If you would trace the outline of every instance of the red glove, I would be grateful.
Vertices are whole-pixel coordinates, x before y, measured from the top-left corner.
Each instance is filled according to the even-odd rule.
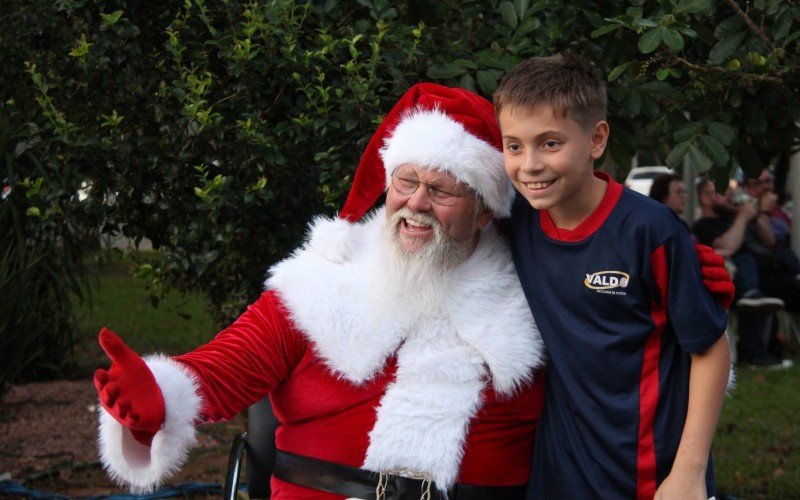
[[[695,243],[695,248],[697,252],[704,284],[716,299],[725,309],[729,308],[733,300],[735,293],[735,288],[730,275],[725,266],[725,260],[710,247],[699,243]]]
[[[94,375],[94,384],[97,390],[102,407],[121,424],[129,429],[136,440],[149,447],[154,436],[165,420],[165,409],[163,395],[152,373],[142,358],[129,348],[117,335],[107,328],[103,328],[99,335],[99,343],[112,362],[110,370],[98,369]]]

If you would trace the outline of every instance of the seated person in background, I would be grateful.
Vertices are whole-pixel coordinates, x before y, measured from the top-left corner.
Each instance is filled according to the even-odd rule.
[[[649,193],[649,197],[663,204],[672,210],[678,217],[682,224],[688,228],[688,225],[682,218],[685,209],[687,198],[687,192],[682,177],[676,174],[665,173],[657,176],[654,180]]]
[[[736,268],[734,279],[737,301],[739,342],[737,347],[738,359],[742,362],[756,366],[783,367],[784,363],[779,357],[770,354],[762,335],[765,314],[783,308],[785,302],[777,297],[768,296],[763,292],[761,279],[772,259],[770,247],[774,242],[767,215],[759,211],[753,200],[735,199],[731,189],[723,196],[718,193],[712,180],[701,177],[696,186],[701,215],[691,228],[699,243],[708,245],[731,260]]]
[[[743,191],[754,199],[758,201],[759,210],[769,216],[770,226],[775,238],[775,243],[772,248],[774,256],[785,270],[793,275],[795,284],[800,284],[800,260],[791,248],[791,219],[778,202],[779,197],[774,190],[774,178],[769,169],[764,168],[757,179],[745,178],[742,185]]]

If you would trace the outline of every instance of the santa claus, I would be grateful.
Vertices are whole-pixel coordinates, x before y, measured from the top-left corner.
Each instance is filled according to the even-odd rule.
[[[276,437],[278,456],[272,483],[272,499],[335,498],[523,498],[542,395],[542,377],[536,374],[545,361],[541,340],[517,278],[506,241],[493,225],[493,218],[508,216],[513,189],[503,170],[500,135],[490,102],[465,90],[424,83],[413,86],[384,119],[362,157],[348,202],[338,218],[313,220],[304,246],[270,269],[265,292],[237,321],[207,344],[185,355],[139,357],[108,329],[101,332],[99,341],[113,362],[109,370],[98,370],[94,378],[101,402],[99,439],[102,463],[114,478],[138,492],[153,490],[181,466],[195,440],[195,426],[229,419],[268,394],[280,424]],[[387,202],[361,219],[385,190]]]

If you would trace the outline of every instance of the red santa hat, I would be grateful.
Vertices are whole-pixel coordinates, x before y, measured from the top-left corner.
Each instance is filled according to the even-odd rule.
[[[392,109],[375,132],[360,160],[349,195],[339,217],[355,222],[367,212],[390,183],[392,172],[401,165],[409,163],[449,173],[457,180],[466,183],[480,195],[487,207],[491,209],[497,218],[510,215],[510,204],[513,197],[513,186],[504,172],[501,136],[492,105],[488,100],[464,89],[447,87],[431,83],[419,83],[410,88]]]

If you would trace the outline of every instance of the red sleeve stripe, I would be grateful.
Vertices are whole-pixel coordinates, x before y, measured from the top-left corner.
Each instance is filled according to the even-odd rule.
[[[657,483],[656,478],[656,459],[653,428],[659,395],[659,365],[661,341],[667,320],[668,269],[664,247],[660,245],[651,256],[651,266],[655,282],[661,296],[654,299],[650,309],[654,328],[646,342],[643,355],[641,379],[640,384],[640,409],[637,458],[637,499],[652,499],[656,492]]]

